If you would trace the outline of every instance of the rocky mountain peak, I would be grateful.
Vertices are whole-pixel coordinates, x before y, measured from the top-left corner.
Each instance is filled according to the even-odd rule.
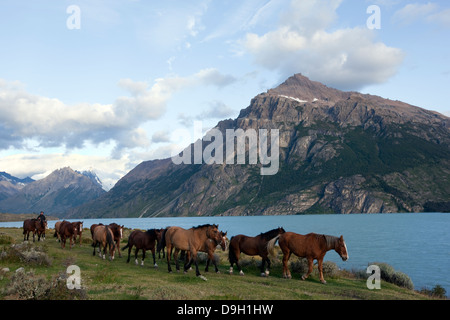
[[[268,90],[268,93],[274,95],[279,95],[291,98],[295,100],[296,99],[303,102],[314,102],[320,100],[325,101],[336,102],[336,101],[349,98],[353,92],[345,92],[332,88],[330,88],[319,82],[313,81],[299,73],[290,77],[276,88]]]

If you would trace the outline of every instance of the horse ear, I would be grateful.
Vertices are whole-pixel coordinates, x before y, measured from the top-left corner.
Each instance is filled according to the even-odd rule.
[[[339,240],[343,242],[344,241],[343,236],[344,235],[341,235]]]

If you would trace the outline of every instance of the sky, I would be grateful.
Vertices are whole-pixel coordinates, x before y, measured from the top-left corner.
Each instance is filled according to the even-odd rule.
[[[237,117],[240,110],[247,107],[254,96],[278,85],[295,73],[301,73],[311,79],[341,90],[353,90],[402,101],[450,116],[450,2],[442,0],[428,1],[388,0],[216,0],[163,1],[135,0],[50,0],[44,1],[0,0],[0,170],[21,178],[42,179],[56,169],[68,166],[75,170],[94,170],[109,190],[118,180],[143,161],[169,157],[181,150],[220,120]],[[193,128],[200,120],[202,132]]]

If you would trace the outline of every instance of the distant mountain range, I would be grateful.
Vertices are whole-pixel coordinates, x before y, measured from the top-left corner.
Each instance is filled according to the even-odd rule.
[[[47,214],[58,216],[64,216],[67,210],[85,203],[98,197],[107,191],[103,190],[100,181],[95,173],[91,171],[78,172],[66,167],[55,171],[45,178],[40,180],[35,181],[31,178],[27,178],[22,180],[14,177],[6,173],[0,173],[0,188],[4,182],[6,187],[0,190],[0,212],[11,213],[27,213],[44,211]]]
[[[394,101],[367,94],[340,91],[308,79],[300,74],[296,74],[277,87],[254,97],[249,106],[241,111],[237,118],[220,121],[215,127],[225,135],[227,129],[279,129],[280,160],[278,174],[264,176],[260,174],[261,164],[244,165],[174,164],[171,159],[154,160],[143,162],[121,179],[111,190],[92,201],[67,211],[67,217],[134,217],[167,216],[244,215],[273,215],[327,213],[373,213],[439,211],[450,211],[450,119],[444,115],[398,101]],[[209,146],[204,140],[202,150]]]

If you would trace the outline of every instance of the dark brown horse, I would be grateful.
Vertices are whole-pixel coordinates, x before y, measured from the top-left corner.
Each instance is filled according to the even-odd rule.
[[[114,236],[111,229],[107,226],[103,225],[99,225],[94,229],[93,236],[93,244],[92,242],[93,250],[93,254],[95,257],[95,249],[97,245],[99,246],[98,250],[99,256],[105,259],[106,255],[106,251],[109,249],[110,260],[114,260],[114,254],[116,247],[114,241]],[[101,250],[103,247],[103,257],[101,254]]]
[[[184,265],[184,272],[187,272],[193,262],[196,267],[196,276],[201,276],[202,277],[199,271],[197,259],[197,252],[209,238],[219,243],[221,237],[217,225],[206,224],[195,227],[186,230],[180,227],[170,227],[164,230],[163,240],[167,249],[167,255],[168,271],[172,272],[170,261],[173,249],[175,248],[174,257],[177,271],[179,271],[179,266],[177,256],[179,250],[189,251],[190,257],[189,262]]]
[[[37,219],[28,219],[24,221],[23,226],[24,231],[23,232],[24,237],[24,241],[28,241],[30,232],[33,232],[33,242],[35,242],[35,235],[37,232],[38,236],[38,241],[40,241],[41,236],[45,234],[45,230],[47,229],[47,223],[45,220]]]
[[[288,267],[288,261],[292,253],[298,256],[307,258],[309,266],[307,273],[302,276],[302,280],[305,280],[311,273],[313,269],[313,260],[316,259],[318,263],[319,274],[319,278],[322,283],[326,283],[323,276],[323,270],[322,266],[324,257],[327,251],[334,249],[345,262],[349,257],[346,245],[342,235],[338,237],[327,235],[311,233],[304,235],[298,234],[291,232],[287,232],[279,236],[278,241],[283,254],[283,277],[291,279],[291,274]],[[274,245],[277,239],[273,239],[268,246],[269,251],[273,252]]]
[[[76,235],[77,231],[76,227],[71,222],[64,220],[59,226],[59,234],[61,241],[61,246],[64,250],[66,242],[66,239],[69,239],[69,248],[70,250],[73,245],[73,240]],[[53,236],[57,236],[56,233],[56,229],[55,231],[55,235]]]
[[[155,260],[155,246],[157,238],[161,236],[161,230],[157,229],[151,229],[144,232],[139,230],[135,230],[130,234],[128,238],[128,242],[126,246],[121,249],[124,250],[128,248],[128,255],[127,264],[130,260],[130,254],[133,246],[135,246],[135,262],[138,266],[138,261],[137,256],[139,250],[142,250],[142,254],[141,265],[142,267],[144,264],[145,254],[146,250],[151,250],[153,258],[154,266],[156,268],[158,267]]]
[[[230,274],[234,273],[233,272],[233,264],[237,264],[236,265],[239,271],[240,275],[245,275],[241,268],[239,264],[240,253],[242,252],[247,255],[253,256],[257,255],[261,256],[262,260],[261,269],[261,276],[268,276],[270,267],[270,260],[268,257],[267,245],[269,241],[277,237],[281,234],[285,233],[284,229],[280,227],[261,234],[255,237],[250,237],[242,234],[234,236],[230,239],[229,250]],[[264,269],[266,261],[267,263],[267,270]]]
[[[123,231],[124,225],[121,226],[115,223],[112,223],[108,225],[112,232],[113,232],[114,238],[115,243],[117,248],[120,248],[120,242],[123,236]],[[119,249],[118,251],[119,253],[119,257],[121,257],[121,253]]]

